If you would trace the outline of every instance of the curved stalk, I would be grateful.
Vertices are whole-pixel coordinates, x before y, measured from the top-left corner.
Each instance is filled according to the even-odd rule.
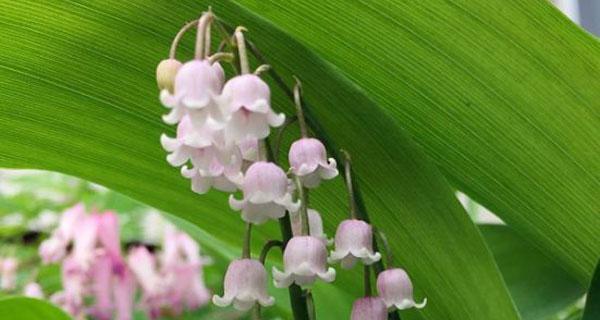
[[[264,265],[267,256],[270,250],[275,247],[278,247],[283,249],[283,242],[279,240],[269,240],[263,247],[260,254],[259,261]]]
[[[184,34],[188,31],[194,26],[198,23],[198,19],[192,21],[185,24],[178,32],[172,42],[169,53],[169,58],[171,59],[175,59],[176,57],[176,51],[179,43]]]
[[[248,222],[246,224],[245,236],[244,239],[242,254],[242,258],[246,259],[250,259],[251,257],[251,236],[252,224]]]
[[[358,219],[358,214],[357,209],[354,189],[353,184],[352,174],[351,161],[350,154],[344,149],[340,150],[344,157],[344,161],[345,177],[347,189],[349,200],[350,214],[352,219]]]

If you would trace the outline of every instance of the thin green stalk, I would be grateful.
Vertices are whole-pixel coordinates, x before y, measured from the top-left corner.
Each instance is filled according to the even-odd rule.
[[[302,184],[299,177],[294,175],[294,179],[298,195],[298,198],[301,202],[299,211],[301,222],[301,235],[309,235],[310,233],[307,209],[308,194],[308,190]]]
[[[365,297],[369,297],[372,296],[371,278],[370,273],[370,266],[366,265],[364,267],[363,281],[364,279],[364,295]]]
[[[246,225],[244,241],[243,246],[242,254],[242,258],[246,259],[250,259],[251,257],[251,236],[252,224],[248,222],[247,221]]]
[[[283,248],[283,242],[279,240],[269,240],[263,247],[260,254],[259,261],[264,265],[267,256],[270,250],[271,249],[275,247]]]
[[[308,137],[308,131],[306,122],[302,106],[302,86],[300,80],[294,76],[296,83],[294,87],[294,102],[296,109],[296,113],[298,118],[300,130],[302,138]]]
[[[351,159],[350,155],[347,151],[342,149],[341,152],[344,157],[345,178],[347,189],[349,199],[348,199],[350,210],[350,214],[352,219],[358,219],[358,215],[355,196],[355,191],[354,191],[352,174],[351,163]]]

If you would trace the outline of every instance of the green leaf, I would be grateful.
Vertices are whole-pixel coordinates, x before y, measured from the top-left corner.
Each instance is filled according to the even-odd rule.
[[[589,287],[586,299],[586,303],[583,314],[582,320],[594,320],[600,318],[600,262],[599,262]]]
[[[204,196],[194,195],[177,170],[166,165],[158,140],[162,131],[172,133],[173,129],[161,123],[160,116],[164,111],[158,102],[154,79],[154,67],[165,56],[171,39],[183,22],[191,20],[206,8],[206,1],[154,2],[93,1],[84,3],[21,1],[0,3],[3,18],[0,24],[3,40],[0,44],[0,104],[0,127],[0,166],[31,167],[60,171],[96,182],[195,223],[209,234],[230,245],[239,245],[242,226],[238,216],[228,208],[225,194],[214,192]],[[249,37],[263,52],[275,69],[291,84],[291,74],[298,74],[303,81],[310,110],[336,145],[351,151],[367,207],[375,224],[386,232],[396,254],[397,260],[412,276],[418,298],[427,296],[430,302],[424,310],[402,312],[403,319],[514,319],[518,317],[498,271],[479,233],[456,200],[449,185],[419,147],[412,142],[396,122],[336,68],[260,18],[229,2],[220,2],[214,7],[217,13],[230,23],[244,23],[250,30]],[[317,311],[322,318],[338,319],[348,316],[352,300],[361,294],[359,270],[339,271],[335,287],[338,294],[329,294],[331,285],[320,285],[315,288]],[[326,232],[332,235],[338,222],[347,216],[346,196],[341,180],[337,179],[311,194],[311,203],[323,213]],[[278,235],[278,225],[271,223],[256,229],[254,246]],[[274,105],[289,112],[292,106],[279,90],[274,90]],[[189,40],[179,53],[191,57]],[[340,3],[340,14],[357,17]],[[428,88],[433,90],[439,85],[433,82]]]
[[[491,0],[362,1],[240,0],[241,4],[257,12],[313,50],[363,90],[422,146],[457,187],[498,215],[524,237],[549,254],[584,284],[589,281],[600,253],[600,220],[598,216],[600,205],[600,104],[600,42],[574,25],[547,1]],[[312,100],[329,79],[317,79],[316,73],[289,65],[310,83],[306,94]],[[279,59],[277,52],[268,52],[275,59]]]
[[[72,319],[60,309],[48,302],[43,300],[21,297],[9,297],[0,299],[0,320],[37,320],[41,319],[48,320],[67,320]]]
[[[541,320],[549,318],[572,304],[584,294],[585,290],[571,275],[509,228],[505,226],[495,225],[480,225],[480,229],[489,247],[492,252],[513,299],[521,315],[524,320]]]

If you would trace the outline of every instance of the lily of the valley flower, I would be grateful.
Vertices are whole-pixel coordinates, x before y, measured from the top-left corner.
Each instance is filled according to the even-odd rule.
[[[413,288],[412,283],[407,273],[402,268],[395,268],[386,270],[380,273],[377,278],[377,286],[378,292],[388,308],[402,310],[414,307],[419,309],[424,307],[427,302],[426,298],[420,303],[415,303],[413,296]]]
[[[215,63],[211,64],[208,60],[192,60],[182,65],[178,70],[175,76],[173,94],[166,89],[162,90],[160,96],[161,101],[165,107],[172,109],[170,113],[162,118],[167,124],[174,124],[180,121],[183,116],[187,114],[191,117],[192,122],[199,128],[205,125],[208,119],[213,119],[217,123],[223,123],[224,119],[216,100],[221,91],[223,84],[224,75],[223,70],[219,63]]]
[[[311,236],[294,236],[288,243],[284,251],[284,264],[285,272],[281,272],[277,268],[273,267],[273,277],[275,282],[275,286],[281,288],[290,286],[293,283],[303,286],[312,284],[318,278],[326,282],[332,282],[335,278],[336,273],[334,269],[327,267],[327,250],[321,239]]]
[[[326,247],[330,242],[323,230],[323,224],[322,219],[318,211],[311,209],[307,209],[308,222],[309,226],[309,235],[320,239]],[[291,218],[292,228],[293,234],[297,236],[302,234],[302,222],[301,217],[299,212],[296,212]]]
[[[277,114],[272,111],[270,104],[270,90],[267,84],[258,76],[251,74],[244,74],[235,77],[226,82],[219,100],[224,114],[228,116],[226,131],[229,140],[236,142],[241,142],[247,139],[262,139],[268,137],[270,130],[270,126],[275,127],[281,126],[285,120],[285,115],[281,114]]]
[[[335,244],[335,250],[331,252],[330,258],[330,262],[334,263],[340,261],[343,268],[348,269],[352,268],[355,264],[357,260],[361,260],[365,265],[370,265],[380,260],[381,256],[379,252],[373,252],[372,237],[373,239],[372,227],[364,221],[355,219],[349,219],[341,222],[337,229],[334,242]]]
[[[381,298],[377,297],[366,297],[356,300],[353,304],[351,316],[351,320],[384,320],[388,318],[388,314],[385,303]]]
[[[298,210],[300,205],[299,201],[293,203],[291,195],[288,191],[288,180],[284,171],[275,164],[267,162],[256,162],[247,169],[242,186],[243,196],[243,200],[237,200],[232,194],[229,199],[229,204],[233,209],[242,211],[242,218],[244,221],[256,224],[261,224],[265,222],[269,219],[277,219],[284,216],[286,210],[293,212]]]
[[[240,158],[237,158],[237,162],[226,166],[221,163],[214,157],[207,169],[200,169],[196,167],[190,168],[184,165],[181,169],[182,176],[191,180],[192,191],[201,194],[203,194],[209,191],[211,187],[224,192],[232,192],[237,190],[238,186],[242,184],[243,180],[243,175],[241,172],[242,163]]]
[[[250,309],[257,303],[263,306],[269,306],[273,305],[275,301],[273,297],[269,296],[267,292],[267,274],[263,265],[258,261],[250,259],[239,259],[231,262],[226,272],[224,282],[224,295],[221,297],[214,295],[212,299],[214,304],[221,307],[225,307],[232,304],[236,309],[245,311]]]
[[[0,289],[7,291],[16,289],[17,271],[19,263],[17,259],[13,257],[7,257],[0,261],[0,268],[1,272],[0,283]]]
[[[314,138],[302,138],[291,145],[289,153],[289,161],[293,173],[300,178],[303,185],[308,188],[316,188],[322,179],[331,179],[338,175],[337,165],[334,158],[327,159],[326,149],[320,141]]]

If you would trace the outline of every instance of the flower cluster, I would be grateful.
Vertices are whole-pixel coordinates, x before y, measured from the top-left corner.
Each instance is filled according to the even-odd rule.
[[[275,301],[267,292],[267,273],[264,266],[264,261],[270,245],[266,244],[259,260],[252,259],[250,252],[250,229],[276,219],[293,234],[285,234],[279,243],[283,250],[283,270],[273,267],[272,274],[275,286],[281,288],[297,285],[304,289],[318,280],[333,282],[337,272],[327,264],[341,262],[342,268],[349,269],[359,262],[367,267],[381,260],[381,254],[373,249],[373,229],[370,224],[360,219],[355,207],[348,160],[346,177],[351,201],[351,218],[339,224],[333,243],[334,248],[329,255],[327,247],[331,243],[323,231],[323,224],[320,214],[307,206],[308,192],[317,188],[322,181],[338,177],[337,163],[334,158],[328,158],[325,145],[318,139],[311,137],[304,117],[299,80],[294,90],[294,98],[301,135],[300,139],[291,144],[288,155],[289,171],[277,164],[278,154],[268,154],[266,141],[273,127],[283,126],[286,117],[271,110],[271,89],[258,75],[267,68],[261,65],[254,73],[250,74],[243,27],[238,27],[230,38],[224,39],[223,43],[235,43],[238,64],[234,67],[239,74],[227,80],[218,59],[233,56],[234,52],[220,52],[210,55],[210,25],[217,19],[209,9],[198,20],[196,51],[194,60],[182,63],[175,59],[175,50],[181,35],[194,23],[186,25],[178,34],[173,42],[169,59],[164,60],[157,66],[157,80],[162,104],[171,111],[162,119],[168,124],[177,124],[176,137],[161,136],[161,144],[167,152],[167,163],[181,168],[181,175],[191,180],[191,189],[200,195],[214,189],[231,193],[241,191],[241,198],[231,194],[228,202],[232,209],[240,212],[246,227],[242,257],[231,262],[225,274],[223,295],[211,298],[214,304],[222,307],[231,305],[240,310],[248,310],[255,305],[270,306]],[[387,316],[387,308],[393,305],[400,309],[415,305],[404,279],[400,288],[398,277],[386,276],[382,282],[385,301],[378,298],[356,302],[352,319],[375,319],[364,315],[378,313]],[[147,258],[148,269],[154,269],[154,262]],[[279,151],[279,140],[275,150]]]
[[[199,254],[198,244],[185,234],[173,229],[164,237],[162,253],[158,254],[150,253],[144,246],[131,248],[126,256],[122,255],[118,217],[113,211],[87,213],[83,204],[77,204],[63,213],[58,226],[40,246],[39,253],[44,263],[62,263],[62,290],[52,295],[49,299],[75,317],[90,315],[98,319],[132,319],[137,288],[142,287],[142,307],[152,319],[159,318],[162,309],[169,309],[172,314],[179,314],[185,309],[195,309],[207,303],[210,295],[202,281],[202,266],[205,261]],[[24,290],[24,295],[41,298],[45,295],[37,283],[29,283]],[[156,268],[156,256],[160,256],[161,268]],[[93,305],[88,306],[88,300],[93,300]]]

